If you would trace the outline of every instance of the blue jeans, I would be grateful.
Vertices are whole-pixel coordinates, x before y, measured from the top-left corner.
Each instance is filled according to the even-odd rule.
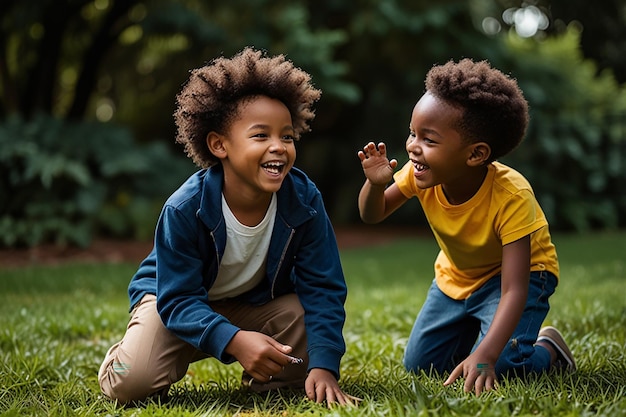
[[[415,322],[405,350],[404,363],[406,370],[416,372],[422,370],[442,373],[451,371],[475,349],[488,331],[501,297],[501,276],[496,274],[466,300],[454,300],[443,293],[433,281],[424,304]],[[535,345],[539,330],[549,310],[548,298],[553,294],[558,280],[551,272],[531,272],[527,301],[521,318],[513,334],[501,354],[496,364],[496,374],[502,376],[511,374],[520,376],[533,372],[541,372],[550,368],[550,354],[545,348]]]

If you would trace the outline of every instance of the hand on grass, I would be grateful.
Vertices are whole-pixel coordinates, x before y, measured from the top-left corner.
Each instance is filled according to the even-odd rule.
[[[357,406],[361,399],[344,393],[339,386],[335,377],[330,371],[319,368],[315,368],[310,371],[305,383],[306,396],[312,401],[320,403],[326,400],[329,409],[335,404]]]
[[[397,165],[397,160],[393,159],[390,161],[387,157],[386,146],[382,141],[377,145],[370,141],[363,149],[363,150],[356,153],[361,161],[364,173],[367,179],[374,185],[386,185],[392,180],[393,172]]]
[[[454,369],[444,383],[444,386],[448,386],[460,377],[465,377],[464,392],[471,392],[473,387],[476,396],[480,396],[482,392],[491,390],[497,388],[497,380],[495,372],[495,364],[483,358],[477,358],[470,355]]]

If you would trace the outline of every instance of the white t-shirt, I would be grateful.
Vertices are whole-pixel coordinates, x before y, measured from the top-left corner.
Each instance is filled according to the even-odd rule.
[[[209,300],[213,301],[237,296],[253,288],[261,282],[266,272],[266,260],[274,224],[277,205],[276,197],[274,193],[264,219],[258,225],[251,227],[241,224],[234,215],[222,195],[222,209],[225,220],[227,235],[225,250],[218,271],[216,281],[209,291]]]

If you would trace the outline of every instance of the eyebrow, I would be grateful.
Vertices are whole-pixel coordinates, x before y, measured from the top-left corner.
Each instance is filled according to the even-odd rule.
[[[431,135],[435,135],[439,137],[441,137],[441,135],[435,130],[429,128],[425,128],[421,130],[426,133]]]
[[[248,130],[263,129],[267,129],[271,126],[264,124],[256,124],[249,127]],[[293,133],[294,131],[295,133],[295,128],[291,125],[286,125],[281,128],[282,131],[288,130]]]
[[[440,138],[442,137],[436,130],[429,128],[421,128],[420,131],[429,135],[434,135]],[[417,131],[410,126],[409,125],[409,130],[413,132]]]

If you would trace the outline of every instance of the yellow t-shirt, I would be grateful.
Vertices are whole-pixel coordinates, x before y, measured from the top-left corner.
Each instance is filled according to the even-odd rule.
[[[531,271],[547,270],[559,277],[559,266],[556,251],[551,239],[547,221],[527,180],[515,170],[499,162],[494,162],[488,166],[488,173],[478,192],[469,200],[459,205],[449,205],[440,185],[426,189],[418,189],[413,174],[414,168],[410,160],[403,168],[394,174],[394,180],[402,193],[408,198],[417,196],[441,250],[435,260],[435,279],[441,291],[457,301],[467,298],[493,276],[501,272],[502,256],[502,247],[527,235],[531,236]]]

